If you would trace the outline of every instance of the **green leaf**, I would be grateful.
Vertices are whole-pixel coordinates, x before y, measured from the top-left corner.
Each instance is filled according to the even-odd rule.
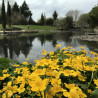
[[[98,88],[97,88],[92,92],[91,97],[92,98],[98,98]]]
[[[48,92],[51,87],[52,87],[52,85],[48,85],[45,91],[46,92]]]

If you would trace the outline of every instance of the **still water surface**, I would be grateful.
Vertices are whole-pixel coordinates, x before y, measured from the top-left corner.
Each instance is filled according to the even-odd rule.
[[[25,61],[26,57],[27,58],[29,59],[29,63],[30,61],[32,64],[35,59],[40,59],[42,52],[41,50],[44,49],[49,52],[50,51],[54,51],[55,49],[56,44],[60,44],[62,45],[61,48],[71,46],[77,50],[79,50],[80,45],[81,46],[84,46],[85,48],[88,52],[90,51],[94,51],[98,53],[98,42],[92,41],[85,41],[74,38],[72,38],[73,34],[72,32],[64,33],[64,32],[62,33],[57,33],[48,35],[34,36],[24,36],[26,37],[20,36],[7,36],[6,38],[6,36],[2,39],[0,39],[0,57],[4,57],[9,58],[13,60],[16,60],[21,62]]]

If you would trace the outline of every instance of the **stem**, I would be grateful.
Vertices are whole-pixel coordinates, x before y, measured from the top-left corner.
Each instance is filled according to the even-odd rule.
[[[85,71],[83,62],[82,61],[83,69],[84,75],[85,77]]]
[[[93,68],[91,79],[89,83],[87,84],[89,84],[87,88],[89,88],[89,86],[90,86],[93,79],[95,66]]]

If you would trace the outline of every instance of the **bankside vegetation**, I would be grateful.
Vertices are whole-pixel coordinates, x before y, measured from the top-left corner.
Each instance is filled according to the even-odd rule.
[[[80,51],[76,51],[69,46],[68,48],[65,47],[61,49],[59,47],[62,45],[56,45],[56,50],[54,51],[50,51],[48,54],[47,51],[43,50],[42,55],[45,55],[39,60],[35,60],[35,65],[32,65],[32,62],[31,64],[27,58],[22,64],[18,63],[16,64],[12,64],[6,69],[2,70],[2,74],[0,74],[0,91],[2,98],[15,98],[28,97],[33,98],[31,97],[38,98],[82,98],[97,98],[98,96],[98,54],[94,52],[91,51],[91,56],[89,56],[87,51],[83,49],[85,48],[84,47],[80,47]]]
[[[0,8],[0,24],[1,22],[4,29],[6,28],[6,24],[10,26],[9,27],[12,25],[39,25],[43,26],[47,25],[50,26],[54,26],[58,28],[59,29],[63,29],[67,30],[72,29],[89,28],[87,29],[92,28],[96,28],[94,27],[98,26],[98,5],[95,6],[87,13],[80,14],[82,13],[78,10],[69,10],[68,12],[64,12],[67,14],[65,16],[60,18],[59,16],[58,18],[59,15],[56,10],[52,13],[51,12],[51,17],[46,17],[45,13],[42,13],[39,20],[36,22],[34,21],[32,17],[33,13],[29,8],[29,7],[25,0],[20,7],[17,3],[18,2],[15,2],[11,5],[9,1],[7,3],[7,13],[5,10],[5,4],[4,0],[2,0],[2,6]]]

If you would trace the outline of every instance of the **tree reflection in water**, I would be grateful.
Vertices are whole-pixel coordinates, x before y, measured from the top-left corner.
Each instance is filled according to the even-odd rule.
[[[0,57],[3,57],[12,59],[16,60],[18,59],[27,58],[27,57],[31,59],[32,60],[37,59],[39,58],[36,58],[41,56],[41,49],[46,49],[48,52],[55,49],[56,44],[60,44],[64,45],[62,47],[72,46],[72,47],[76,48],[80,46],[85,46],[87,50],[90,50],[98,52],[98,42],[88,41],[83,41],[78,39],[72,38],[71,37],[73,33],[71,32],[63,32],[59,33],[61,32],[57,33],[56,33],[48,35],[34,36],[22,36],[24,37],[20,36],[6,36],[2,39],[0,39]]]

